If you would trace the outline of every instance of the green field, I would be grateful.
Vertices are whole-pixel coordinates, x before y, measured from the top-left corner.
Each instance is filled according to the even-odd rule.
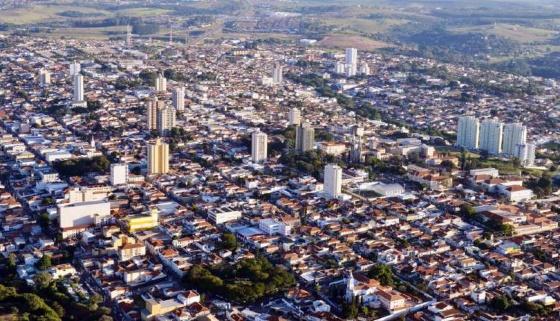
[[[522,43],[546,42],[558,35],[558,32],[552,30],[528,27],[519,25],[505,24],[499,23],[501,24],[497,24],[460,28],[452,29],[451,31],[460,33],[473,32],[477,32],[489,35],[494,35]]]

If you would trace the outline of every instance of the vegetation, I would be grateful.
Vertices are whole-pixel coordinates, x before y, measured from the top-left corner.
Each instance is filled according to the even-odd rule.
[[[195,288],[204,293],[221,295],[232,301],[240,303],[252,303],[266,296],[274,295],[287,289],[295,285],[295,278],[287,271],[283,267],[275,266],[262,256],[254,259],[244,259],[232,265],[228,264],[223,264],[211,266],[207,268],[200,265],[196,265],[191,268],[184,279],[185,284]]]
[[[110,166],[109,160],[104,156],[97,156],[92,158],[83,158],[60,161],[54,162],[53,167],[63,176],[69,177],[72,176],[81,176],[93,172],[102,173],[106,173]]]
[[[377,265],[373,267],[373,269],[369,271],[368,276],[368,277],[373,278],[377,280],[384,286],[393,286],[394,284],[394,278],[393,273],[390,266],[383,264],[377,264]]]

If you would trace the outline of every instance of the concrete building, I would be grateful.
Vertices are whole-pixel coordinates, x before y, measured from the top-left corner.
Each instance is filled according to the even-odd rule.
[[[511,123],[504,125],[503,134],[503,143],[502,152],[507,156],[516,156],[518,151],[518,146],[526,144],[527,136],[527,127],[522,125],[521,123]]]
[[[523,144],[517,145],[516,153],[513,155],[518,158],[521,164],[526,167],[530,167],[534,165],[535,159],[535,154],[536,148],[535,144],[529,143],[527,143]]]
[[[291,108],[289,111],[288,115],[288,119],[289,125],[293,125],[298,126],[301,124],[301,110],[297,108]]]
[[[159,74],[157,78],[155,80],[155,90],[158,92],[166,92],[167,90],[167,79],[161,74]]]
[[[364,62],[360,64],[358,72],[362,75],[366,75],[366,76],[371,74],[371,70],[369,66],[366,62]]]
[[[269,235],[273,235],[280,234],[278,235],[286,236],[290,235],[291,231],[291,227],[288,225],[284,223],[274,219],[266,218],[268,219],[263,219],[259,221],[259,229],[261,230]]]
[[[227,222],[236,220],[242,217],[242,213],[240,211],[227,207],[219,207],[221,208],[216,208],[209,211],[208,214],[208,219],[214,223],[217,224],[222,224]]]
[[[273,83],[276,84],[281,84],[283,81],[283,68],[281,64],[280,63],[276,63],[273,70],[273,77],[272,75]]]
[[[257,130],[252,133],[252,146],[251,151],[252,161],[255,163],[266,161],[267,157],[268,141],[266,134]]]
[[[504,124],[496,120],[487,119],[481,122],[480,128],[479,149],[487,151],[490,155],[499,155],[502,151],[503,125]]]
[[[346,74],[349,77],[355,76],[357,74],[358,66],[358,52],[356,48],[346,48],[345,54]]]
[[[185,88],[182,86],[175,88],[172,98],[173,103],[173,107],[178,111],[184,111],[185,105]]]
[[[128,178],[128,165],[124,163],[120,163],[116,164],[111,164],[110,171],[110,181],[112,185],[122,185],[127,184]]]
[[[73,61],[69,66],[69,72],[71,77],[73,77],[79,74],[80,74],[81,70],[81,66],[79,62]]]
[[[149,143],[147,151],[148,161],[148,175],[166,174],[169,170],[169,145],[158,138],[154,143]]]
[[[159,134],[163,136],[168,134],[171,129],[176,126],[176,112],[174,108],[169,106],[164,107],[157,110],[157,130]]]
[[[334,70],[336,74],[337,74],[341,75],[345,73],[345,66],[346,66],[343,62],[337,61],[339,62],[336,62]]]
[[[342,193],[342,169],[338,165],[334,164],[329,164],[325,166],[324,177],[324,191],[329,197],[334,198],[338,198]]]
[[[148,214],[137,215],[127,218],[128,227],[130,232],[135,232],[137,231],[151,229],[157,227],[159,224],[159,212],[157,208],[152,208]]]
[[[41,68],[39,71],[38,78],[39,76],[39,82],[40,86],[45,87],[51,84],[51,76],[50,71],[44,68]]]
[[[84,91],[83,76],[80,74],[73,76],[73,101],[76,102],[83,102],[84,100]]]
[[[160,100],[156,97],[147,102],[146,106],[147,108],[147,123],[148,130],[157,130],[158,118],[158,110],[163,109],[165,106],[165,102]]]
[[[314,137],[314,129],[309,122],[304,122],[296,128],[296,151],[301,152],[305,152],[313,149],[315,144]]]
[[[462,147],[469,149],[479,149],[480,123],[476,117],[470,116],[464,116],[459,118],[458,122],[457,137],[457,141],[456,145]]]
[[[96,201],[83,202],[66,204],[59,204],[58,206],[59,224],[61,229],[72,228],[83,226],[90,226],[99,224],[111,217],[110,206],[110,202],[103,200],[98,200]]]

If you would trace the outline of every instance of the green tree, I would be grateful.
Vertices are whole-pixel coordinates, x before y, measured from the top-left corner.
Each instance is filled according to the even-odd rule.
[[[52,281],[52,278],[50,274],[46,272],[39,272],[34,276],[33,280],[38,288],[41,289],[43,289],[48,288]]]
[[[42,271],[46,270],[52,266],[52,264],[51,257],[48,255],[44,255],[37,261],[36,266],[37,268]]]
[[[234,234],[226,232],[227,233],[222,233],[220,245],[219,243],[220,248],[232,251],[236,250],[238,246],[238,243],[236,238]]]
[[[384,286],[392,286],[394,283],[393,273],[390,266],[389,266],[385,264],[376,264],[370,272],[369,270],[368,276],[373,278],[377,280]]]

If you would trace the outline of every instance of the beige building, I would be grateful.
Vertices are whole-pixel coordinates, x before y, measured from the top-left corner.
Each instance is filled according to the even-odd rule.
[[[148,166],[148,175],[166,174],[169,170],[169,146],[167,143],[163,143],[161,139],[157,139],[155,143],[149,143],[147,148]]]
[[[165,108],[165,102],[160,100],[159,101],[157,97],[152,99],[147,102],[147,117],[148,129],[151,130],[156,130],[158,127],[158,111],[161,109]]]

